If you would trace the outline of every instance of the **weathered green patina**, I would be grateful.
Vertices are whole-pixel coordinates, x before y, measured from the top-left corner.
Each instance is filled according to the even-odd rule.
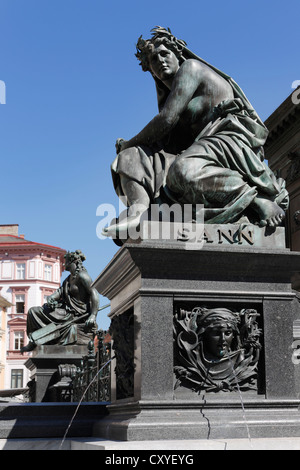
[[[74,252],[68,252],[65,256],[65,269],[71,273],[64,281],[59,289],[54,292],[43,306],[33,307],[29,309],[27,317],[27,334],[30,342],[20,351],[23,353],[33,350],[37,345],[46,344],[56,344],[60,345],[79,344],[87,344],[92,339],[97,328],[96,321],[99,305],[99,297],[96,289],[92,287],[92,280],[82,263],[86,258],[79,249]]]
[[[242,219],[261,225],[275,227],[281,224],[288,206],[288,197],[284,181],[277,178],[264,162],[263,146],[268,136],[268,131],[242,91],[232,78],[207,63],[188,49],[185,42],[174,37],[169,30],[157,26],[149,40],[144,40],[140,37],[137,44],[137,56],[144,71],[150,71],[156,84],[159,112],[138,134],[129,140],[117,139],[117,156],[112,165],[112,172],[115,189],[120,198],[125,196],[128,207],[128,217],[104,229],[103,233],[111,237],[119,231],[138,225],[142,214],[154,203],[204,204],[204,222],[216,224],[235,223]]]

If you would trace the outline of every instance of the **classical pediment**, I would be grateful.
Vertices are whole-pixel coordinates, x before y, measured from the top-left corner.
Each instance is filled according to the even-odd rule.
[[[7,322],[8,326],[10,326],[10,327],[18,325],[18,326],[22,326],[26,325],[27,321],[26,318],[19,317],[15,317]]]

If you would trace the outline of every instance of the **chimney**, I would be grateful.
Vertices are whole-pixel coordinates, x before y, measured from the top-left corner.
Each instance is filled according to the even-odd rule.
[[[18,231],[19,225],[17,224],[13,224],[9,225],[0,225],[0,235],[11,235],[18,236]]]

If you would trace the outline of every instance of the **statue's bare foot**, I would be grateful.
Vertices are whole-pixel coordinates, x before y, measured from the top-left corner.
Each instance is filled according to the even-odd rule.
[[[118,221],[107,227],[104,227],[102,231],[102,235],[108,237],[114,238],[128,239],[130,232],[137,228],[140,222],[141,216],[140,214],[132,216],[129,216],[120,221]]]
[[[262,227],[266,226],[275,227],[280,225],[285,217],[285,211],[279,207],[277,203],[265,198],[257,197],[253,200],[253,207],[257,212],[260,218],[260,223],[258,224]]]

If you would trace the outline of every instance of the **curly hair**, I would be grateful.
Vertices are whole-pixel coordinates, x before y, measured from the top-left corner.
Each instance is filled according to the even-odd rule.
[[[67,258],[67,257],[73,262],[80,262],[82,263],[86,258],[84,254],[83,254],[81,250],[77,250],[73,252],[67,252],[64,257]]]
[[[175,54],[180,63],[183,59],[182,54],[183,49],[186,44],[183,40],[179,40],[174,36],[172,34],[169,28],[167,29],[160,27],[156,27],[151,30],[152,34],[152,38],[147,40],[142,39],[141,35],[137,41],[136,48],[137,51],[135,55],[140,62],[143,71],[151,71],[150,65],[149,58],[152,53],[157,46],[162,44],[164,45]]]
[[[82,270],[86,270],[82,263],[86,258],[84,254],[83,254],[81,250],[77,250],[73,252],[69,252],[69,250],[64,256],[65,260],[67,258],[69,258],[70,262],[75,263],[76,265],[76,269],[75,274]]]

